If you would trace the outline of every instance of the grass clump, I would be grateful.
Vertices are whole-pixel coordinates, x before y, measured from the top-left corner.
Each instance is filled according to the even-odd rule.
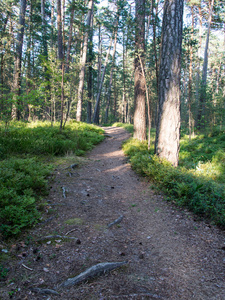
[[[55,161],[54,157],[65,156],[69,154],[78,155],[82,155],[87,151],[91,149],[98,143],[104,139],[103,135],[104,131],[96,126],[78,122],[70,122],[63,131],[59,131],[59,124],[51,126],[50,122],[40,122],[32,123],[12,122],[6,131],[3,123],[0,123],[0,155],[1,159],[0,164],[0,234],[5,237],[19,234],[24,228],[29,227],[37,223],[41,216],[40,210],[43,206],[40,199],[48,194],[48,185],[47,176],[50,174],[53,167],[49,165],[49,161]]]
[[[195,213],[210,219],[216,224],[225,226],[225,197],[224,182],[217,182],[211,178],[204,168],[208,170],[207,166],[208,162],[205,164],[197,164],[198,168],[188,169],[185,164],[188,166],[190,162],[189,150],[183,146],[181,153],[183,161],[182,166],[175,168],[168,162],[159,158],[148,151],[145,143],[130,139],[123,146],[125,154],[129,156],[133,168],[140,174],[146,176],[152,180],[159,189],[166,193],[169,197],[168,199],[173,201],[180,206],[185,206]],[[223,169],[224,165],[219,167],[216,165],[216,161],[222,161],[224,157],[222,152],[218,150],[212,157],[211,164]],[[185,156],[188,152],[188,158],[185,162]],[[201,137],[201,141],[204,145],[205,141]],[[197,155],[195,151],[192,155]],[[202,172],[199,171],[200,165]],[[205,149],[202,145],[201,149]],[[197,148],[200,147],[196,145]]]

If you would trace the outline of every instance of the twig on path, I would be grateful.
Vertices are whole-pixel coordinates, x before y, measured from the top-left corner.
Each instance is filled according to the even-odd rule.
[[[66,198],[66,191],[65,187],[62,187],[63,195],[64,198]]]
[[[35,288],[31,287],[30,290],[33,292],[41,294],[48,294],[59,295],[59,293],[54,290],[50,289]]]
[[[68,279],[61,284],[60,287],[66,287],[74,285],[76,285],[89,279],[100,275],[127,264],[127,261],[123,261],[125,262],[110,262],[100,263],[89,268],[75,277],[71,278]]]
[[[71,230],[66,233],[65,236],[66,236],[72,232],[76,230],[76,228],[75,228]]]
[[[28,267],[24,264],[22,264],[23,267],[31,271],[32,271],[34,270]]]
[[[35,241],[39,242],[47,239],[56,239],[54,238],[61,239],[68,239],[77,240],[77,239],[76,237],[72,237],[57,235],[51,235],[43,237],[42,237]]]
[[[124,216],[122,214],[121,216],[111,223],[107,225],[107,228],[111,228],[113,225],[118,224],[123,220]]]
[[[110,296],[109,300],[110,299],[120,299],[124,297],[127,299],[130,299],[134,297],[151,297],[151,299],[158,299],[162,298],[158,295],[150,293],[142,293],[138,294],[134,293],[135,294],[122,295],[114,296]]]

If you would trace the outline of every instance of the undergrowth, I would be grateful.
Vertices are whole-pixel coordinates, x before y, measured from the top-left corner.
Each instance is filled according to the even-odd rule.
[[[115,123],[111,126],[116,127],[122,127],[128,131],[129,133],[133,133],[133,126],[134,125],[125,123],[117,122]]]
[[[47,178],[53,167],[49,163],[56,156],[62,156],[70,154],[81,155],[86,151],[92,149],[94,145],[98,143],[104,139],[103,130],[95,126],[84,123],[73,122],[69,123],[63,131],[59,132],[59,124],[52,126],[47,122],[28,123],[14,122],[6,131],[3,124],[0,124],[0,155],[1,159],[0,164],[0,233],[5,237],[19,234],[24,228],[34,225],[41,218],[42,197],[48,195],[48,183]]]
[[[153,154],[153,147],[148,151],[146,142],[141,142],[135,139],[131,139],[124,143],[123,148],[125,154],[129,156],[132,166],[138,173],[151,179],[157,187],[168,195],[168,200],[174,201],[177,205],[187,207],[196,214],[200,215],[212,220],[217,225],[225,226],[225,152],[225,134],[220,132],[216,134],[210,134],[206,136],[198,136],[189,142],[188,137],[184,135],[181,140],[180,161],[179,167],[175,168],[168,162],[159,158]]]

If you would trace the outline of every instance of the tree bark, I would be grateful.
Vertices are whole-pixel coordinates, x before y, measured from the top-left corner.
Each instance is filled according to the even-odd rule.
[[[19,23],[19,27],[17,36],[16,53],[15,69],[14,78],[14,91],[15,95],[19,96],[21,91],[21,70],[22,52],[23,44],[24,30],[25,22],[26,4],[27,4],[26,0],[21,0],[20,3],[20,10]],[[21,116],[20,104],[22,104],[18,100],[16,106],[13,107],[12,112],[12,118],[17,118],[17,120],[20,120]]]
[[[87,111],[87,123],[91,123],[92,113],[92,108],[93,92],[92,87],[93,89],[93,69],[92,65],[93,63],[93,13],[92,15],[91,26],[89,34],[89,38],[88,55],[88,79],[87,86],[88,92]]]
[[[145,0],[135,0],[135,14],[137,26],[136,25],[135,40],[135,56],[134,65],[135,69],[134,74],[134,103],[135,107],[134,116],[134,138],[138,139],[138,140],[142,141],[146,140],[146,113],[145,98],[146,88],[144,75],[142,72],[140,58],[144,67],[145,38]]]
[[[159,79],[159,107],[156,137],[155,151],[158,156],[167,160],[173,164],[171,165],[178,166],[180,123],[180,80],[182,35],[183,15],[183,0],[165,0],[164,7],[162,31],[161,53]]]
[[[82,112],[83,92],[84,83],[85,71],[85,67],[87,55],[88,42],[89,32],[91,22],[91,18],[93,11],[93,0],[90,0],[88,6],[88,12],[86,26],[86,30],[84,40],[82,55],[81,67],[79,77],[78,96],[77,111],[76,115],[76,119],[77,121],[81,121],[82,117]]]
[[[188,119],[189,135],[189,141],[191,141],[192,127],[192,115],[191,111],[192,97],[192,76],[193,70],[192,66],[193,62],[193,50],[194,26],[194,9],[192,4],[191,8],[192,22],[191,34],[190,47],[189,56],[190,54],[189,63],[189,73],[188,90],[188,113],[189,121]]]

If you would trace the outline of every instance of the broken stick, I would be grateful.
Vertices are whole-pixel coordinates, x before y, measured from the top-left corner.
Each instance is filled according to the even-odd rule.
[[[118,224],[122,221],[124,216],[122,214],[121,216],[111,223],[107,225],[107,228],[111,228],[113,225]]]

